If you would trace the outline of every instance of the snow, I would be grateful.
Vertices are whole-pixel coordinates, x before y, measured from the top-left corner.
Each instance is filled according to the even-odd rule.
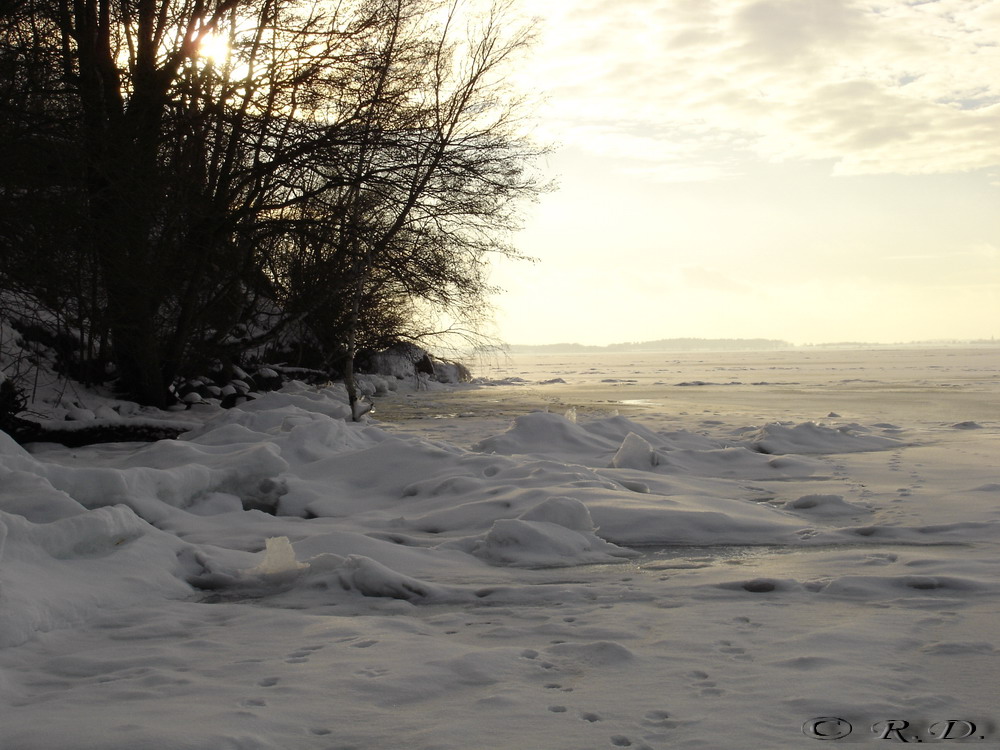
[[[689,748],[810,746],[800,727],[814,717],[841,717],[865,740],[879,720],[908,719],[907,736],[931,741],[934,721],[965,720],[996,741],[1000,647],[998,526],[1000,494],[1000,350],[797,352],[561,359],[547,356],[488,375],[484,384],[412,390],[375,387],[376,418],[352,424],[344,388],[291,384],[234,408],[185,411],[191,430],[175,441],[23,449],[0,432],[0,748],[23,750],[158,748]],[[84,401],[97,420],[169,418],[92,399]],[[780,368],[795,384],[758,385]],[[710,385],[737,370],[748,385]],[[675,389],[676,381],[707,383],[698,389]]]
[[[809,453],[822,454],[891,449],[898,446],[900,442],[897,438],[860,433],[868,433],[872,430],[859,425],[846,425],[835,428],[811,422],[790,426],[779,424],[769,424],[756,431],[751,440],[754,449],[764,453]]]

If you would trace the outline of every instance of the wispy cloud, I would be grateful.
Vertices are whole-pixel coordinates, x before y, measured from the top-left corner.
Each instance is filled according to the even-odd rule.
[[[544,114],[552,138],[620,159],[623,169],[688,179],[711,179],[739,173],[747,156],[768,161],[831,159],[838,174],[907,174],[952,172],[1000,166],[1000,11],[1000,0],[873,1],[849,0],[547,0],[544,38],[529,79],[550,96]]]

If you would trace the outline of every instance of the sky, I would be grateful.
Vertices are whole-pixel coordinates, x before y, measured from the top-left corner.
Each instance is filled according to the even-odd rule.
[[[543,97],[537,109],[537,137],[556,147],[540,166],[560,187],[529,208],[514,245],[535,263],[496,261],[491,279],[505,291],[495,298],[497,334],[509,343],[609,343],[679,337],[782,339],[796,343],[992,338],[1000,329],[1000,0],[548,0],[540,6],[540,42],[514,79]]]

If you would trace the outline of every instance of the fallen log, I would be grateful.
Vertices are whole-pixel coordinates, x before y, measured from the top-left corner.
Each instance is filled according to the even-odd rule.
[[[181,434],[195,427],[195,423],[131,419],[115,420],[104,420],[100,419],[84,422],[35,421],[13,416],[9,416],[0,422],[0,428],[21,445],[42,442],[56,443],[69,447],[79,447],[95,444],[118,442],[153,442],[165,439],[175,439]]]

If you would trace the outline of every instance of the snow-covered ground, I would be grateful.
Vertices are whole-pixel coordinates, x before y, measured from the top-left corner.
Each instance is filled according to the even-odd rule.
[[[0,434],[0,748],[7,750],[506,748],[515,749],[809,747],[853,727],[845,742],[969,740],[984,748],[1000,742],[1000,348],[532,358],[489,368],[481,385],[395,393],[377,400],[374,422],[347,424],[342,390],[295,385],[229,411],[195,410],[182,416],[203,424],[176,441],[69,449],[41,444],[28,453]]]

